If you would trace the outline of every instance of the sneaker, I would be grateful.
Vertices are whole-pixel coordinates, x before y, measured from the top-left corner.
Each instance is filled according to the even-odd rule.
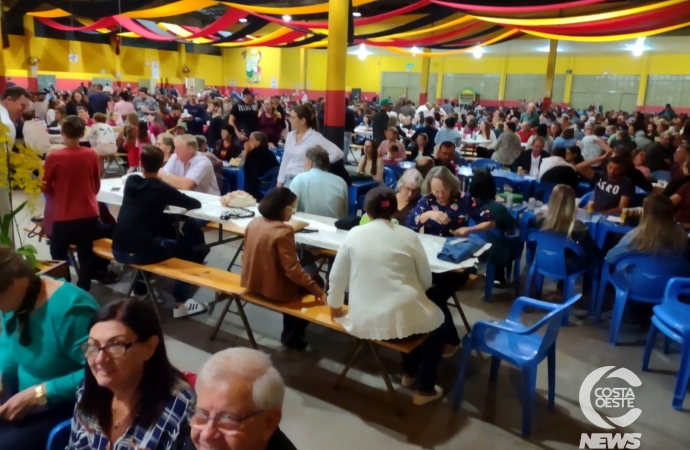
[[[207,306],[193,299],[189,299],[183,304],[173,309],[173,318],[179,318],[201,314],[207,310]]]
[[[102,273],[97,273],[92,276],[92,279],[98,282],[103,285],[108,285],[113,284],[119,281],[119,278],[117,274],[110,270],[106,271],[108,272]]]
[[[436,400],[443,396],[443,389],[439,386],[434,386],[435,394],[425,395],[415,392],[412,399],[414,405],[421,406]]]
[[[416,377],[409,376],[405,374],[402,375],[401,385],[406,388],[411,388],[415,382],[416,381]]]

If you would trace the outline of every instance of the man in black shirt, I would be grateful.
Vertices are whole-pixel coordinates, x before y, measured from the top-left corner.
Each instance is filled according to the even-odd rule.
[[[113,255],[118,262],[126,264],[153,264],[172,258],[178,258],[199,263],[203,262],[208,250],[199,252],[193,249],[200,242],[188,242],[184,233],[179,240],[174,239],[175,233],[171,220],[172,216],[164,212],[167,206],[176,206],[187,210],[200,208],[201,204],[198,200],[187,196],[158,178],[158,173],[163,164],[163,151],[154,146],[147,145],[141,150],[140,161],[143,171],[143,177],[133,173],[128,177],[125,184],[123,202],[113,234]],[[185,283],[176,282],[173,294],[175,302],[173,316],[177,318],[204,312],[206,308],[194,300],[188,298],[189,285]],[[134,288],[135,294],[142,295],[146,293],[146,285],[139,279]]]
[[[197,98],[195,94],[192,93],[188,95],[188,103],[183,107],[187,112],[187,116],[183,116],[183,121],[187,122],[187,134],[196,135],[203,135],[203,128],[208,119],[207,109],[205,104],[200,104],[197,102]]]
[[[424,147],[423,154],[425,156],[430,156],[434,153],[435,138],[438,131],[435,127],[435,119],[431,116],[426,117],[424,122],[424,126],[417,128],[411,139],[412,142],[417,142],[417,137],[421,134],[426,134],[427,138],[427,142]]]
[[[250,134],[258,129],[258,107],[255,102],[254,95],[248,87],[242,91],[243,99],[238,101],[232,108],[230,114],[229,123],[233,128],[235,132],[235,145],[242,147],[244,142],[248,140]]]
[[[623,175],[626,171],[627,163],[623,157],[617,156],[612,156],[606,166],[606,173],[596,172],[590,167],[594,164],[600,163],[605,161],[608,155],[606,154],[594,159],[582,162],[576,166],[576,170],[585,178],[592,180],[595,184],[594,199],[594,211],[603,214],[619,214],[623,208],[628,208],[635,193],[635,186],[631,180]]]
[[[96,88],[96,92],[88,96],[89,106],[92,114],[99,113],[106,114],[107,112],[108,104],[111,100],[109,96],[103,92],[103,85],[97,83]]]
[[[380,110],[375,115],[372,120],[372,129],[373,139],[379,144],[386,140],[385,132],[389,127],[389,121],[390,117],[388,113],[392,110],[392,102],[387,99],[381,100]]]
[[[659,137],[657,142],[653,143],[646,151],[646,155],[645,164],[652,173],[659,170],[669,170],[673,160],[674,149],[672,148],[671,141],[672,134],[665,130]]]

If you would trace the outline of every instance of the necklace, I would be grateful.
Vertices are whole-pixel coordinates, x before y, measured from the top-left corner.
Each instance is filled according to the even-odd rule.
[[[118,430],[121,424],[127,420],[130,416],[132,412],[131,410],[127,415],[120,420],[114,420],[114,430]],[[114,419],[115,416],[115,411],[113,408],[112,413]]]

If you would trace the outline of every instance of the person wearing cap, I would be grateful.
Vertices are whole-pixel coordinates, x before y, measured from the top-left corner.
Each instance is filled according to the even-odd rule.
[[[388,113],[392,110],[393,105],[391,100],[387,99],[383,99],[380,104],[381,108],[376,114],[373,119],[373,123],[372,127],[373,135],[374,140],[379,144],[383,142],[386,138],[385,134],[389,127],[388,125],[390,117]]]
[[[229,122],[235,133],[235,145],[241,147],[248,138],[250,134],[258,129],[258,107],[255,102],[254,95],[249,88],[245,88],[242,92],[243,98],[234,105],[230,113]]]

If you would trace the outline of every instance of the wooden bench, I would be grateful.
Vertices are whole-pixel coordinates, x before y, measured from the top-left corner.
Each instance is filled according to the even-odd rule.
[[[115,162],[118,167],[123,168],[120,164],[117,159],[118,158],[126,159],[128,155],[125,153],[116,152],[115,154],[109,156],[103,157],[102,158],[103,160],[107,162],[107,164],[104,170],[104,174],[106,172],[112,163],[113,162]]]
[[[216,303],[229,299],[232,299],[243,291],[240,285],[240,275],[223,270],[176,258],[172,258],[159,263],[146,265],[127,264],[141,273],[148,290],[147,296],[152,302],[154,307],[158,313],[156,297],[150,279],[147,274],[153,274],[213,290],[216,294],[216,299],[208,306],[212,307]],[[94,242],[93,249],[95,255],[111,261],[115,261],[112,251],[112,241],[108,239],[101,239]],[[136,278],[136,274],[127,292],[127,298],[132,294]],[[217,324],[212,336],[216,334],[222,320]],[[242,321],[247,321],[245,316]]]
[[[304,296],[300,301],[291,303],[275,303],[258,295],[249,293],[245,291],[234,299],[237,305],[239,313],[242,318],[249,338],[254,348],[258,348],[243,310],[242,302],[253,304],[276,312],[293,316],[307,321],[351,336],[342,325],[331,319],[329,306],[316,301],[315,297],[311,295]],[[421,345],[429,334],[390,341],[382,340],[368,340],[356,338],[356,345],[339,377],[333,387],[338,388],[345,379],[348,372],[353,365],[365,344],[369,347],[375,359],[387,388],[388,393],[398,413],[402,416],[402,408],[397,395],[390,379],[389,373],[378,352],[377,346],[385,347],[398,352],[408,354]],[[227,302],[218,322],[223,320],[232,302],[232,298]]]

